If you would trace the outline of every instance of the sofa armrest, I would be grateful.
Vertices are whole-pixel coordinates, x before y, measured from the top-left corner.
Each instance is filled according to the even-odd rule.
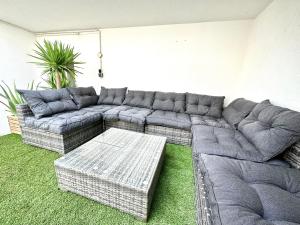
[[[17,116],[21,127],[25,126],[24,125],[25,119],[25,117],[34,116],[34,115],[30,108],[28,104],[24,103],[26,104],[20,104],[16,106],[17,112]]]

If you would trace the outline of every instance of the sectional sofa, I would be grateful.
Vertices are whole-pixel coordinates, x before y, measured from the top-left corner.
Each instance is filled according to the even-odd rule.
[[[72,88],[56,90],[38,91],[18,90],[28,103],[17,107],[24,142],[56,151],[64,154],[109,128],[114,127],[152,134],[166,136],[169,143],[192,145],[196,192],[197,223],[202,225],[207,224],[240,225],[291,225],[300,224],[300,170],[292,167],[300,167],[300,113],[271,104],[269,99],[258,103],[239,98],[230,103],[227,107],[223,108],[224,96],[211,96],[186,93],[156,92],[127,90],[127,88],[109,89],[102,87],[99,97],[93,88]]]

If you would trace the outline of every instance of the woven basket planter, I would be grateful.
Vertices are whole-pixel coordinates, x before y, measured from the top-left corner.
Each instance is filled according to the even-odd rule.
[[[7,116],[10,129],[11,133],[20,134],[21,134],[21,130],[19,122],[17,116],[12,115],[8,115],[10,116]]]

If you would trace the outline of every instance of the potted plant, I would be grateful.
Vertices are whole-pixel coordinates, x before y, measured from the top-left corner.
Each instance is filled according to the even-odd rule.
[[[38,50],[33,50],[35,54],[30,56],[36,59],[38,61],[31,62],[43,68],[42,76],[43,79],[52,89],[58,89],[73,86],[75,85],[76,74],[81,72],[77,70],[81,67],[77,66],[84,63],[76,60],[81,53],[74,53],[74,48],[57,41],[53,42],[53,43],[44,39],[43,45],[37,42],[35,44]],[[46,78],[43,77],[45,74]]]
[[[25,102],[21,95],[16,91],[16,86],[14,81],[14,83],[13,88],[9,87],[3,80],[1,85],[0,83],[0,96],[3,100],[0,101],[0,103],[6,107],[6,111],[7,111],[11,114],[7,116],[11,133],[14,133],[21,134],[21,130],[17,115],[16,105],[21,104]],[[29,85],[28,83],[27,89],[34,90],[32,89],[36,88],[37,89],[39,85],[35,87],[34,82],[33,80]]]

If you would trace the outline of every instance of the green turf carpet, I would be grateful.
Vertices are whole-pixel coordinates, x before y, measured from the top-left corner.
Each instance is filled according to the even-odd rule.
[[[7,225],[20,224],[29,225],[40,225],[44,224],[51,225],[94,225],[99,224],[103,225],[118,224],[146,224],[146,223],[136,220],[134,217],[75,194],[58,190],[53,163],[55,159],[60,158],[57,153],[23,144],[19,135],[8,135],[0,137],[0,225]],[[164,225],[187,224],[195,224],[194,190],[191,152],[190,148],[174,145],[167,145],[166,156],[152,204],[151,212],[147,224],[158,224]]]

